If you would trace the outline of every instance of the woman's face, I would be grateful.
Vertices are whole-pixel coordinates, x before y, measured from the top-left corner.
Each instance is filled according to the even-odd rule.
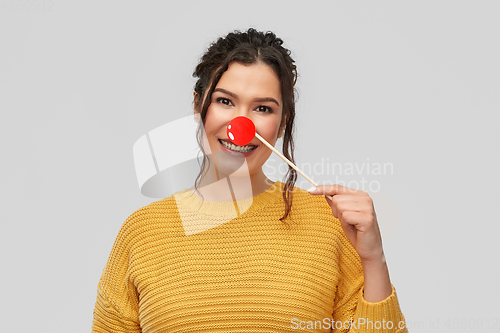
[[[257,133],[274,146],[278,138],[282,136],[284,128],[280,129],[280,125],[282,113],[282,102],[280,84],[278,77],[270,67],[262,63],[258,63],[247,65],[235,62],[228,65],[228,70],[224,73],[216,86],[211,98],[211,102],[206,115],[205,127],[206,137],[211,148],[205,152],[215,154],[218,170],[232,169],[225,167],[224,159],[229,164],[235,159],[245,156],[250,176],[258,172],[262,172],[262,167],[272,152],[256,137],[248,144],[258,146],[250,152],[235,152],[225,147],[221,141],[230,142],[227,135],[227,125],[234,118],[238,116],[244,116],[252,120],[255,125]]]

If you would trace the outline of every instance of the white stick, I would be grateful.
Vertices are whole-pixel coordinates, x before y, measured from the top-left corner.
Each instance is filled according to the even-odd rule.
[[[319,185],[315,182],[297,167],[290,161],[271,145],[256,132],[255,135],[259,140],[275,153],[281,158],[290,166],[293,168],[311,183],[315,186],[315,187]],[[330,199],[332,199],[332,196],[328,195],[326,196]]]

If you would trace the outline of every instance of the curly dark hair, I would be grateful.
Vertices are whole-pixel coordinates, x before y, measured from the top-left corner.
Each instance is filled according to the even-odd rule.
[[[196,190],[206,164],[210,163],[202,146],[202,124],[205,125],[206,114],[211,101],[211,97],[218,82],[231,62],[237,62],[245,64],[264,63],[272,68],[279,79],[283,104],[283,109],[280,128],[285,127],[282,150],[284,156],[294,163],[294,143],[293,139],[295,110],[297,71],[290,51],[282,46],[283,41],[271,32],[261,32],[251,28],[244,32],[234,31],[212,43],[202,57],[193,74],[198,79],[194,87],[195,94],[194,105],[200,114],[201,121],[197,131],[197,139],[203,155],[203,159],[200,172],[197,177],[195,183]],[[296,171],[289,166],[283,191],[283,197],[285,204],[285,215],[279,219],[283,222],[290,213],[293,197],[293,190],[297,177]]]

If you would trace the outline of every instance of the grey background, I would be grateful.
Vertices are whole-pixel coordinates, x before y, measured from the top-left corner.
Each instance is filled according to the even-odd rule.
[[[310,2],[254,1],[245,4],[232,1],[84,1],[2,1],[0,12],[0,140],[1,144],[0,241],[2,298],[0,316],[4,332],[89,332],[99,278],[121,224],[133,211],[158,199],[141,196],[136,180],[132,156],[132,144],[149,130],[192,113],[193,68],[210,42],[234,29],[254,28],[274,31],[292,51],[299,69],[296,143],[296,164],[333,163],[391,163],[394,171],[381,175],[343,172],[338,179],[347,182],[376,181],[381,187],[372,193],[384,238],[384,246],[392,279],[411,332],[497,332],[500,327],[498,307],[500,277],[498,255],[499,146],[500,66],[498,1],[314,1]],[[336,176],[320,170],[310,174],[317,182],[331,182]],[[308,189],[310,185],[299,178],[298,186]]]

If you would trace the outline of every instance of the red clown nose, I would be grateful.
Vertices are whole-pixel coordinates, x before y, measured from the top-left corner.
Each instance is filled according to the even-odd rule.
[[[229,138],[233,143],[237,145],[242,146],[246,145],[251,142],[255,135],[255,126],[253,122],[249,118],[242,116],[238,116],[231,120],[227,127],[227,134]]]

